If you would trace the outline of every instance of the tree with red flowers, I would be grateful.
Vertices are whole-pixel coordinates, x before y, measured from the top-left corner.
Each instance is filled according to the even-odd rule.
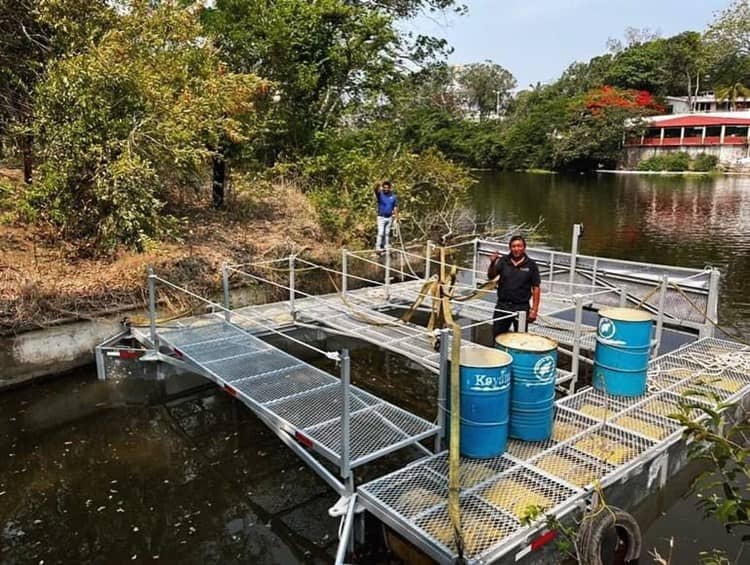
[[[622,142],[625,137],[639,134],[644,127],[643,118],[649,115],[663,113],[665,109],[648,91],[628,89],[619,89],[612,86],[604,86],[591,90],[570,103],[568,111],[569,120],[568,127],[556,132],[553,141],[553,152],[556,168],[583,170],[614,166],[622,149]]]

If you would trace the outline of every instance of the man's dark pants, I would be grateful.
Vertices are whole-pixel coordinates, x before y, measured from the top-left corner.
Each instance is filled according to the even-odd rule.
[[[528,317],[530,307],[528,303],[515,304],[508,302],[498,301],[496,304],[493,318],[497,318],[503,316],[508,316],[507,312],[514,312],[525,311]],[[513,331],[518,331],[518,317],[507,317],[502,319],[495,319],[493,323],[493,336],[508,332],[511,326],[513,326]]]

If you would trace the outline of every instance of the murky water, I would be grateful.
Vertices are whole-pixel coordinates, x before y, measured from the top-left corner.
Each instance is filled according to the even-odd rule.
[[[335,551],[338,522],[326,516],[336,496],[310,471],[245,408],[227,396],[208,387],[182,399],[168,400],[180,383],[170,383],[170,389],[144,381],[98,383],[92,368],[68,377],[0,395],[0,562],[5,564],[74,563],[329,563]],[[520,175],[487,176],[472,194],[477,208],[485,212],[490,206],[499,224],[545,220],[539,242],[564,251],[570,248],[570,223],[583,222],[587,229],[580,248],[583,253],[696,267],[711,263],[723,269],[720,322],[734,325],[746,339],[750,336],[748,285],[750,277],[750,178],[668,179],[625,177],[564,177]],[[433,418],[436,383],[431,375],[398,357],[369,346],[353,350],[352,382],[424,417]],[[640,516],[655,521],[645,534],[644,548],[658,547],[664,555],[667,537],[675,535],[674,563],[694,563],[699,550],[715,547],[737,548],[737,540],[726,536],[718,525],[701,520],[692,500],[679,500],[663,517],[661,511],[675,501],[674,495],[643,508]],[[416,454],[408,451],[365,471],[363,478],[393,468]],[[344,344],[331,340],[324,348],[334,351]],[[371,555],[369,562],[383,562],[382,556]],[[326,362],[310,359],[331,371]]]
[[[584,254],[696,268],[712,265],[718,267],[722,272],[719,317],[722,325],[738,327],[740,337],[750,340],[750,177],[669,177],[626,175],[593,175],[565,176],[504,173],[484,175],[472,195],[473,206],[480,212],[490,211],[498,225],[526,223],[535,225],[540,217],[544,219],[538,241],[557,250],[570,251],[572,223],[584,223],[584,235],[579,242],[579,252]]]

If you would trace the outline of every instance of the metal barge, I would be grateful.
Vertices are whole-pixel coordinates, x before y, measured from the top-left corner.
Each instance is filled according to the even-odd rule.
[[[447,511],[447,451],[442,450],[445,425],[441,418],[446,398],[448,333],[400,320],[397,313],[415,306],[430,308],[427,288],[445,281],[444,262],[439,277],[430,276],[439,265],[431,244],[422,252],[395,249],[381,261],[366,252],[343,251],[341,272],[294,257],[223,268],[223,301],[212,301],[149,273],[150,327],[129,328],[96,348],[99,378],[108,379],[116,367],[134,375],[144,363],[156,363],[162,378],[172,369],[200,374],[243,403],[342,498],[328,513],[343,520],[337,562],[344,562],[351,549],[364,539],[365,514],[371,514],[437,562],[453,562],[458,556]],[[671,418],[685,389],[698,389],[737,406],[728,419],[746,418],[750,402],[750,347],[713,337],[718,301],[719,272],[714,269],[686,269],[577,255],[577,226],[571,253],[529,248],[528,253],[539,262],[543,277],[542,313],[530,331],[554,338],[571,358],[569,371],[558,370],[554,436],[545,442],[510,441],[506,453],[493,459],[461,461],[461,510],[464,560],[474,563],[550,563],[558,560],[542,517],[528,524],[522,518],[529,505],[544,508],[544,513],[565,521],[578,516],[603,494],[608,503],[629,509],[658,489],[688,462],[681,427]],[[579,370],[593,346],[592,312],[605,305],[632,305],[652,313],[656,329],[647,395],[632,399],[609,397],[589,387],[576,391]],[[438,375],[439,383],[434,422],[423,419],[351,384],[349,351],[324,351],[293,334],[299,328],[343,335],[372,343],[408,358]],[[504,244],[476,239],[458,249],[466,266],[457,268],[456,296],[476,293],[490,253]],[[234,275],[288,292],[286,300],[232,309],[229,279]],[[361,485],[355,481],[355,469],[409,445],[421,450],[423,457],[394,472]],[[160,287],[184,294],[204,305],[206,313],[158,324],[156,309]],[[493,319],[516,313],[494,313],[493,302],[480,294],[472,300],[452,302],[465,334]],[[338,377],[323,371],[260,339],[270,335],[338,362]],[[326,271],[340,281],[336,293],[318,295],[302,291],[301,277],[311,270]],[[264,270],[283,271],[284,281],[256,274]],[[356,261],[367,267],[362,274],[351,268]],[[440,352],[434,350],[434,337],[440,336]]]

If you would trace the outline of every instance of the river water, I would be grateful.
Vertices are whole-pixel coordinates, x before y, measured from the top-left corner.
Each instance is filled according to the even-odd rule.
[[[97,382],[92,368],[61,379],[43,382],[0,396],[0,564],[109,563],[329,563],[335,551],[338,522],[327,517],[327,508],[336,501],[330,490],[240,404],[207,386],[186,397],[169,395],[195,382],[171,382],[168,389],[145,381]],[[688,179],[624,176],[583,176],[570,178],[548,175],[505,174],[484,176],[471,196],[477,212],[493,214],[498,224],[545,221],[537,236],[538,243],[569,251],[571,223],[584,222],[586,232],[580,243],[582,253],[694,267],[714,264],[723,271],[719,321],[745,339],[750,338],[750,302],[747,282],[750,275],[750,178],[730,177]],[[702,521],[692,498],[678,499],[685,481],[675,481],[672,495],[651,502],[639,512],[644,524],[652,522],[645,532],[644,547],[666,553],[667,537],[675,536],[674,563],[695,563],[698,551],[720,546],[734,552],[739,544],[712,521]],[[434,418],[435,378],[394,355],[366,346],[352,352],[353,383],[425,417]],[[366,472],[379,474],[415,456],[407,451]],[[331,351],[344,345],[339,341],[320,344]],[[324,360],[310,359],[313,363],[333,371]],[[370,555],[368,562],[385,562],[382,556]]]

